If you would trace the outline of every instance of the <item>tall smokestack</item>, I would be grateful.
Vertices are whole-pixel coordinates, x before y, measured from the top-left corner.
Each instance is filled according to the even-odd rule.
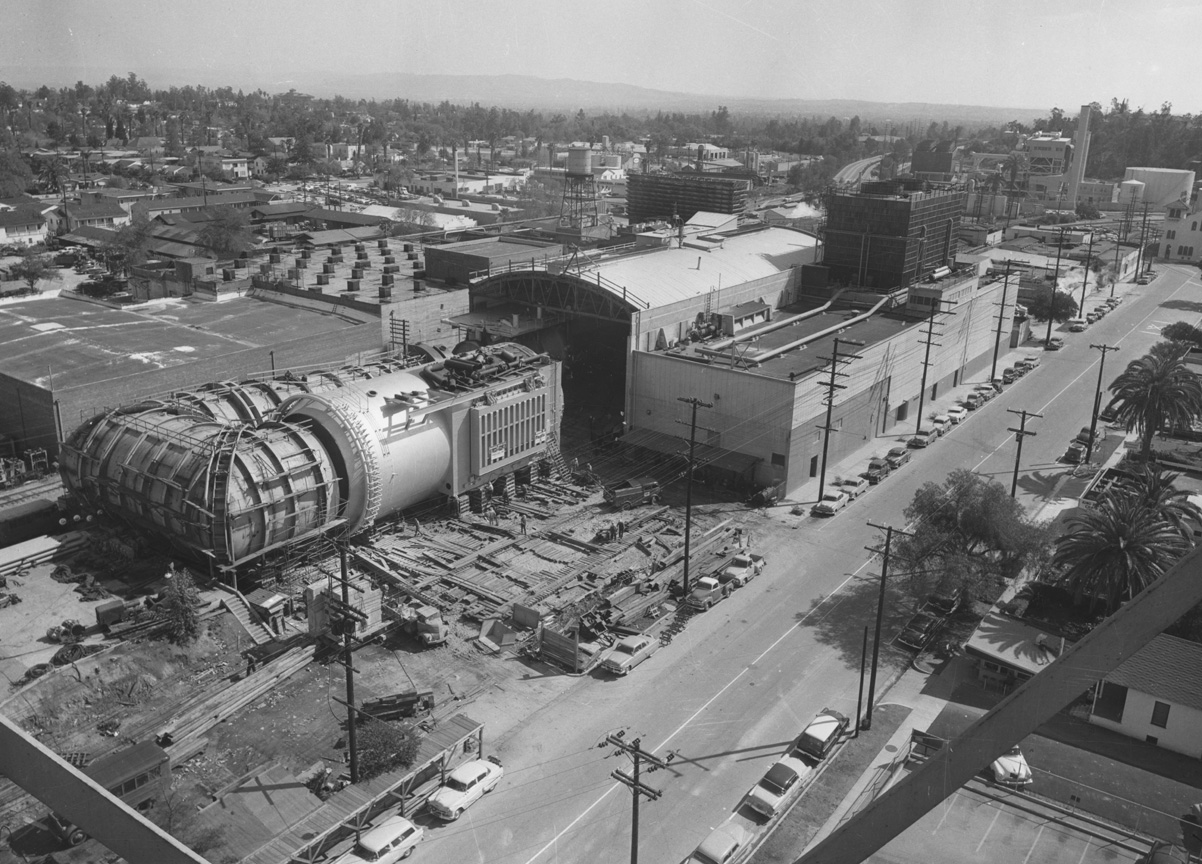
[[[1092,112],[1091,106],[1083,105],[1080,112],[1078,126],[1074,140],[1074,148],[1072,164],[1069,170],[1068,199],[1068,206],[1075,209],[1078,201],[1079,187],[1085,176],[1085,169],[1088,155],[1090,139],[1089,125]]]
[[[457,151],[457,145],[453,145],[452,149],[454,165],[454,173],[455,195],[458,196],[459,190],[459,167]]]

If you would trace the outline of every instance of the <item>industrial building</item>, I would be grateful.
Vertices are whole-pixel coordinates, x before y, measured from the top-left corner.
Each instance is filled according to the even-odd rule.
[[[60,451],[61,472],[68,489],[91,505],[222,569],[236,569],[268,552],[331,533],[352,536],[411,505],[438,496],[477,510],[490,492],[513,493],[517,474],[528,476],[531,464],[545,457],[556,438],[561,400],[557,363],[520,345],[505,344],[477,350],[465,345],[460,352],[420,366],[392,362],[209,386],[119,408],[88,420],[71,434]]]
[[[822,265],[827,270],[826,280],[830,285],[862,288],[883,293],[902,287],[953,260],[956,250],[958,229],[965,204],[965,193],[958,190],[930,189],[920,181],[899,180],[864,183],[858,193],[832,192],[826,198],[827,217]]]
[[[631,174],[627,182],[628,215],[631,223],[678,218],[685,222],[699,211],[738,215],[745,211],[749,184],[748,180],[692,174]]]
[[[919,142],[914,148],[911,159],[911,172],[917,179],[934,180],[949,180],[953,173],[953,158],[956,148],[955,140],[943,140],[937,141],[928,139]]]

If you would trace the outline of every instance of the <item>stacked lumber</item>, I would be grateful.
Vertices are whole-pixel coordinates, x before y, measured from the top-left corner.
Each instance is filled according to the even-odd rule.
[[[284,681],[306,667],[314,658],[316,647],[310,644],[290,649],[266,664],[262,668],[195,705],[174,716],[160,732],[172,734],[173,743],[178,744],[192,738],[201,736],[211,728],[267,693]]]
[[[0,576],[13,576],[36,565],[59,559],[78,552],[87,545],[88,535],[83,532],[70,532],[62,535],[38,537],[0,549]]]

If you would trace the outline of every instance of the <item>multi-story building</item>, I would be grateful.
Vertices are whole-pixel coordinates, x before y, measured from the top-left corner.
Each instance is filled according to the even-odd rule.
[[[823,265],[827,270],[827,284],[859,287],[882,293],[904,286],[955,259],[958,231],[967,196],[963,191],[923,189],[922,184],[911,181],[885,181],[863,184],[859,193],[833,193],[828,196]]]
[[[1020,144],[1020,152],[1024,153],[1028,161],[1030,175],[1062,175],[1067,171],[1072,159],[1073,151],[1073,143],[1071,138],[1062,137],[1056,133],[1035,133]]]
[[[696,175],[633,174],[628,177],[627,193],[629,220],[634,223],[677,217],[682,221],[686,221],[699,211],[726,214],[741,214],[745,210],[749,184],[748,180]]]
[[[1163,225],[1162,245],[1157,255],[1171,261],[1194,262],[1202,261],[1202,195],[1191,203],[1188,199],[1183,199],[1169,205],[1165,210],[1165,219]]]

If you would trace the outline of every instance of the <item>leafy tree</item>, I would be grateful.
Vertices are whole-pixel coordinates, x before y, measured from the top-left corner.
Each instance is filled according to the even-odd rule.
[[[18,152],[14,150],[0,150],[0,197],[15,197],[23,194],[33,181],[33,174],[28,165]]]
[[[215,209],[215,217],[204,224],[199,233],[202,246],[219,258],[236,256],[250,248],[252,244],[252,240],[246,215],[229,207],[220,207]]]
[[[1184,342],[1202,348],[1202,329],[1183,321],[1177,321],[1161,329],[1161,335],[1167,339],[1179,342]]]
[[[370,780],[399,766],[410,767],[416,757],[420,743],[420,736],[413,727],[405,724],[375,720],[370,720],[357,728],[357,743],[361,781]]]
[[[1138,494],[1118,494],[1102,498],[1097,507],[1082,510],[1067,520],[1067,530],[1057,541],[1053,563],[1065,568],[1057,581],[1073,591],[1078,603],[1088,596],[1092,609],[1100,602],[1107,612],[1112,612],[1164,574],[1191,545],[1177,529]]]
[[[1099,219],[1101,214],[1097,206],[1090,202],[1080,202],[1076,205],[1075,212],[1077,217],[1081,219],[1092,220]]]
[[[1050,554],[1051,534],[1046,525],[1032,521],[1003,484],[983,478],[966,469],[959,469],[950,473],[942,486],[929,481],[919,489],[904,512],[907,520],[916,526],[911,536],[895,540],[899,577],[915,597],[922,597],[932,592],[949,593],[959,590],[971,593],[990,579],[1014,577],[1024,566],[1036,565]]]
[[[23,253],[21,260],[14,264],[9,266],[8,271],[12,277],[25,281],[31,291],[37,291],[37,282],[57,278],[57,270],[48,258],[35,253],[27,248]]]
[[[1079,308],[1077,302],[1070,293],[1058,290],[1053,293],[1053,289],[1050,285],[1037,288],[1034,296],[1027,304],[1028,312],[1034,319],[1047,321],[1050,313],[1053,320],[1057,322],[1064,322],[1076,316]]]
[[[149,221],[141,221],[135,220],[121,227],[116,234],[105,246],[105,254],[119,264],[128,272],[129,268],[143,263],[147,256],[147,248],[151,238]]]
[[[167,633],[170,640],[178,644],[187,644],[197,640],[201,631],[201,623],[199,614],[200,598],[192,577],[186,570],[173,570],[168,574],[167,583],[161,607],[169,622]]]
[[[1143,357],[1133,361],[1111,384],[1112,402],[1118,421],[1124,424],[1127,431],[1136,430],[1141,439],[1141,458],[1145,463],[1150,460],[1152,439],[1158,433],[1166,429],[1188,426],[1202,414],[1202,380],[1182,361],[1190,346],[1182,343],[1163,342]]]
[[[68,169],[66,163],[56,155],[42,160],[39,165],[39,180],[47,191],[58,194],[65,192],[65,186],[68,175]]]

